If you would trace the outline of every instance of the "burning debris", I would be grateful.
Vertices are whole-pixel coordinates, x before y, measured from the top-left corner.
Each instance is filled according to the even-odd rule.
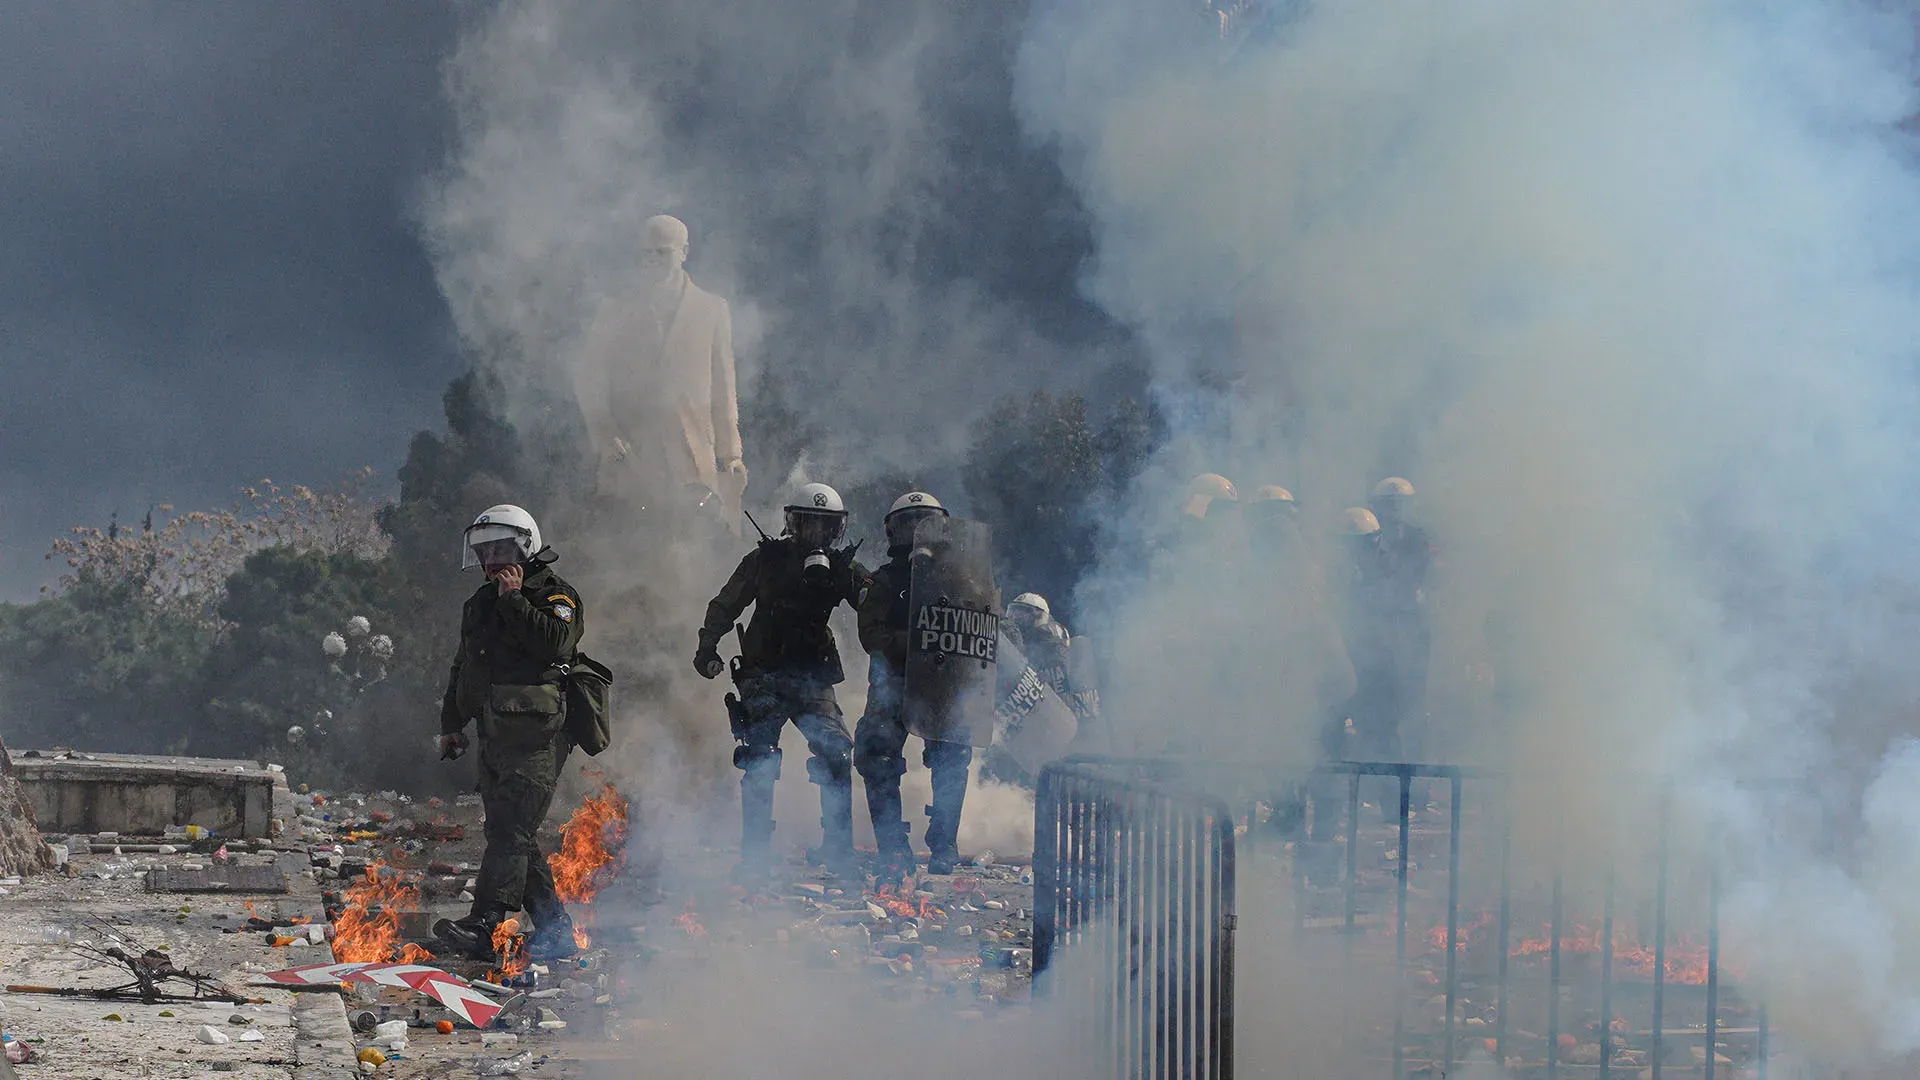
[[[1706,986],[1712,953],[1709,943],[1691,934],[1668,935],[1663,958],[1629,920],[1617,920],[1613,929],[1611,960],[1616,978],[1653,979],[1656,964],[1662,965],[1663,982],[1671,985]],[[1557,947],[1562,960],[1601,957],[1605,950],[1604,933],[1600,923],[1572,918],[1558,940]],[[1497,913],[1482,910],[1456,926],[1454,947],[1457,954],[1497,953]],[[1555,950],[1552,923],[1541,923],[1535,933],[1509,935],[1508,956],[1511,960],[1546,961]],[[1448,928],[1443,924],[1431,928],[1421,936],[1429,952],[1445,955]],[[1734,984],[1745,980],[1745,967],[1721,955],[1717,960],[1720,980]]]
[[[520,933],[520,920],[516,917],[509,917],[495,926],[492,935],[492,944],[499,966],[487,974],[487,981],[501,985],[509,985],[526,973],[530,965],[525,936]]]
[[[379,963],[395,961],[412,964],[431,962],[432,953],[418,944],[404,941],[401,931],[401,915],[419,912],[419,889],[400,871],[381,862],[367,867],[361,880],[348,888],[343,909],[335,919],[334,953],[342,962]]]
[[[561,849],[549,857],[557,894],[569,904],[588,904],[625,867],[625,844],[628,834],[629,801],[610,784],[606,784],[599,792],[586,798],[561,828]]]

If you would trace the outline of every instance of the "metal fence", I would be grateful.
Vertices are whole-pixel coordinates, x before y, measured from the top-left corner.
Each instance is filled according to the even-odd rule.
[[[1517,867],[1502,778],[1460,766],[1338,761],[1316,770],[1314,814],[1338,816],[1319,842],[1274,843],[1293,875],[1292,925],[1301,933],[1324,928],[1383,955],[1389,927],[1392,945],[1391,1047],[1354,1048],[1355,1059],[1376,1058],[1387,1076],[1452,1075],[1468,1052],[1486,1057],[1511,1076],[1689,1076],[1767,1076],[1771,1035],[1765,1004],[1739,996],[1721,956],[1719,876],[1707,866],[1685,880],[1706,893],[1681,906],[1705,939],[1676,937],[1671,795],[1660,795],[1648,846],[1629,874],[1619,874],[1606,853],[1563,849],[1551,867]],[[1236,827],[1254,830],[1241,858],[1266,854],[1255,805],[1288,799],[1257,767],[1137,759],[1076,759],[1048,766],[1038,784],[1035,849],[1037,990],[1104,1004],[1093,1040],[1116,1076],[1231,1077],[1233,1066]],[[1416,927],[1411,879],[1445,870],[1444,912],[1426,909],[1437,925]],[[1577,919],[1568,888],[1568,867],[1597,884],[1598,928]],[[1445,1003],[1436,1030],[1413,1030],[1408,997],[1419,985]],[[1363,822],[1363,780],[1378,790],[1379,828]],[[1517,900],[1526,899],[1541,933],[1521,941]],[[1469,881],[1463,873],[1463,841],[1471,834],[1480,873]],[[1315,896],[1339,905],[1330,915],[1313,916]],[[1516,874],[1540,886],[1517,898]],[[1685,971],[1676,968],[1675,942],[1686,943]],[[1485,1015],[1460,1016],[1468,995]],[[1439,888],[1422,888],[1423,904],[1434,904]],[[1723,1011],[1743,1017],[1738,1026],[1722,1023]],[[1315,883],[1315,849],[1326,855]]]
[[[1079,1027],[1084,1059],[1117,1077],[1231,1079],[1234,1065],[1235,820],[1226,801],[1158,776],[1145,764],[1081,759],[1048,765],[1038,780],[1036,806],[1034,963],[1037,993],[1070,996],[1089,1007],[1091,1022]],[[1056,952],[1073,949],[1071,964],[1055,965]]]

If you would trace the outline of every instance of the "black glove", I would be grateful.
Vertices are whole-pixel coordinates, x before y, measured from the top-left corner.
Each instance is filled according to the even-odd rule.
[[[703,645],[694,653],[693,662],[696,672],[706,679],[714,679],[725,670],[725,665],[715,648],[710,645]]]
[[[469,742],[464,732],[442,733],[437,741],[437,745],[441,751],[440,760],[454,760],[461,756],[468,748]]]

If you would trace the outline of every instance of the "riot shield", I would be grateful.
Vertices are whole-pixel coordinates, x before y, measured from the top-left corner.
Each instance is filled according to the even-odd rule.
[[[1004,636],[999,639],[997,708],[996,713],[1002,749],[1016,762],[1029,780],[1038,776],[1041,768],[1064,753],[1077,733],[1078,721],[1072,710],[1038,674],[1015,644]]]
[[[908,730],[924,739],[967,743],[977,747],[989,746],[993,736],[999,618],[993,570],[990,525],[965,519],[938,516],[918,523],[915,535],[909,595],[909,646],[906,666],[904,712]]]

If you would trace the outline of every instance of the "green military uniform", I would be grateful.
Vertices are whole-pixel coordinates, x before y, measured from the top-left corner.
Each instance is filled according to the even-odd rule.
[[[549,810],[570,743],[564,724],[564,690],[558,665],[573,658],[584,627],[579,594],[545,563],[526,563],[522,588],[503,597],[491,579],[464,603],[460,644],[443,703],[441,725],[443,734],[462,733],[470,720],[479,722],[479,790],[484,803],[486,847],[476,885],[470,922],[493,925],[505,912],[525,908],[538,928],[566,919],[564,906],[556,895],[551,871],[535,840]]]
[[[718,644],[749,604],[756,609],[742,636],[739,666],[735,676],[740,695],[735,727],[734,765],[742,771],[742,860],[751,863],[765,858],[773,830],[773,795],[780,768],[779,733],[791,719],[809,746],[808,777],[820,790],[825,859],[846,863],[852,859],[851,808],[852,743],[833,689],[845,676],[829,618],[841,603],[855,604],[868,576],[849,548],[828,551],[829,565],[811,580],[802,569],[808,550],[791,537],[765,539],[745,556],[711,603],[699,636],[699,657],[717,659]]]

